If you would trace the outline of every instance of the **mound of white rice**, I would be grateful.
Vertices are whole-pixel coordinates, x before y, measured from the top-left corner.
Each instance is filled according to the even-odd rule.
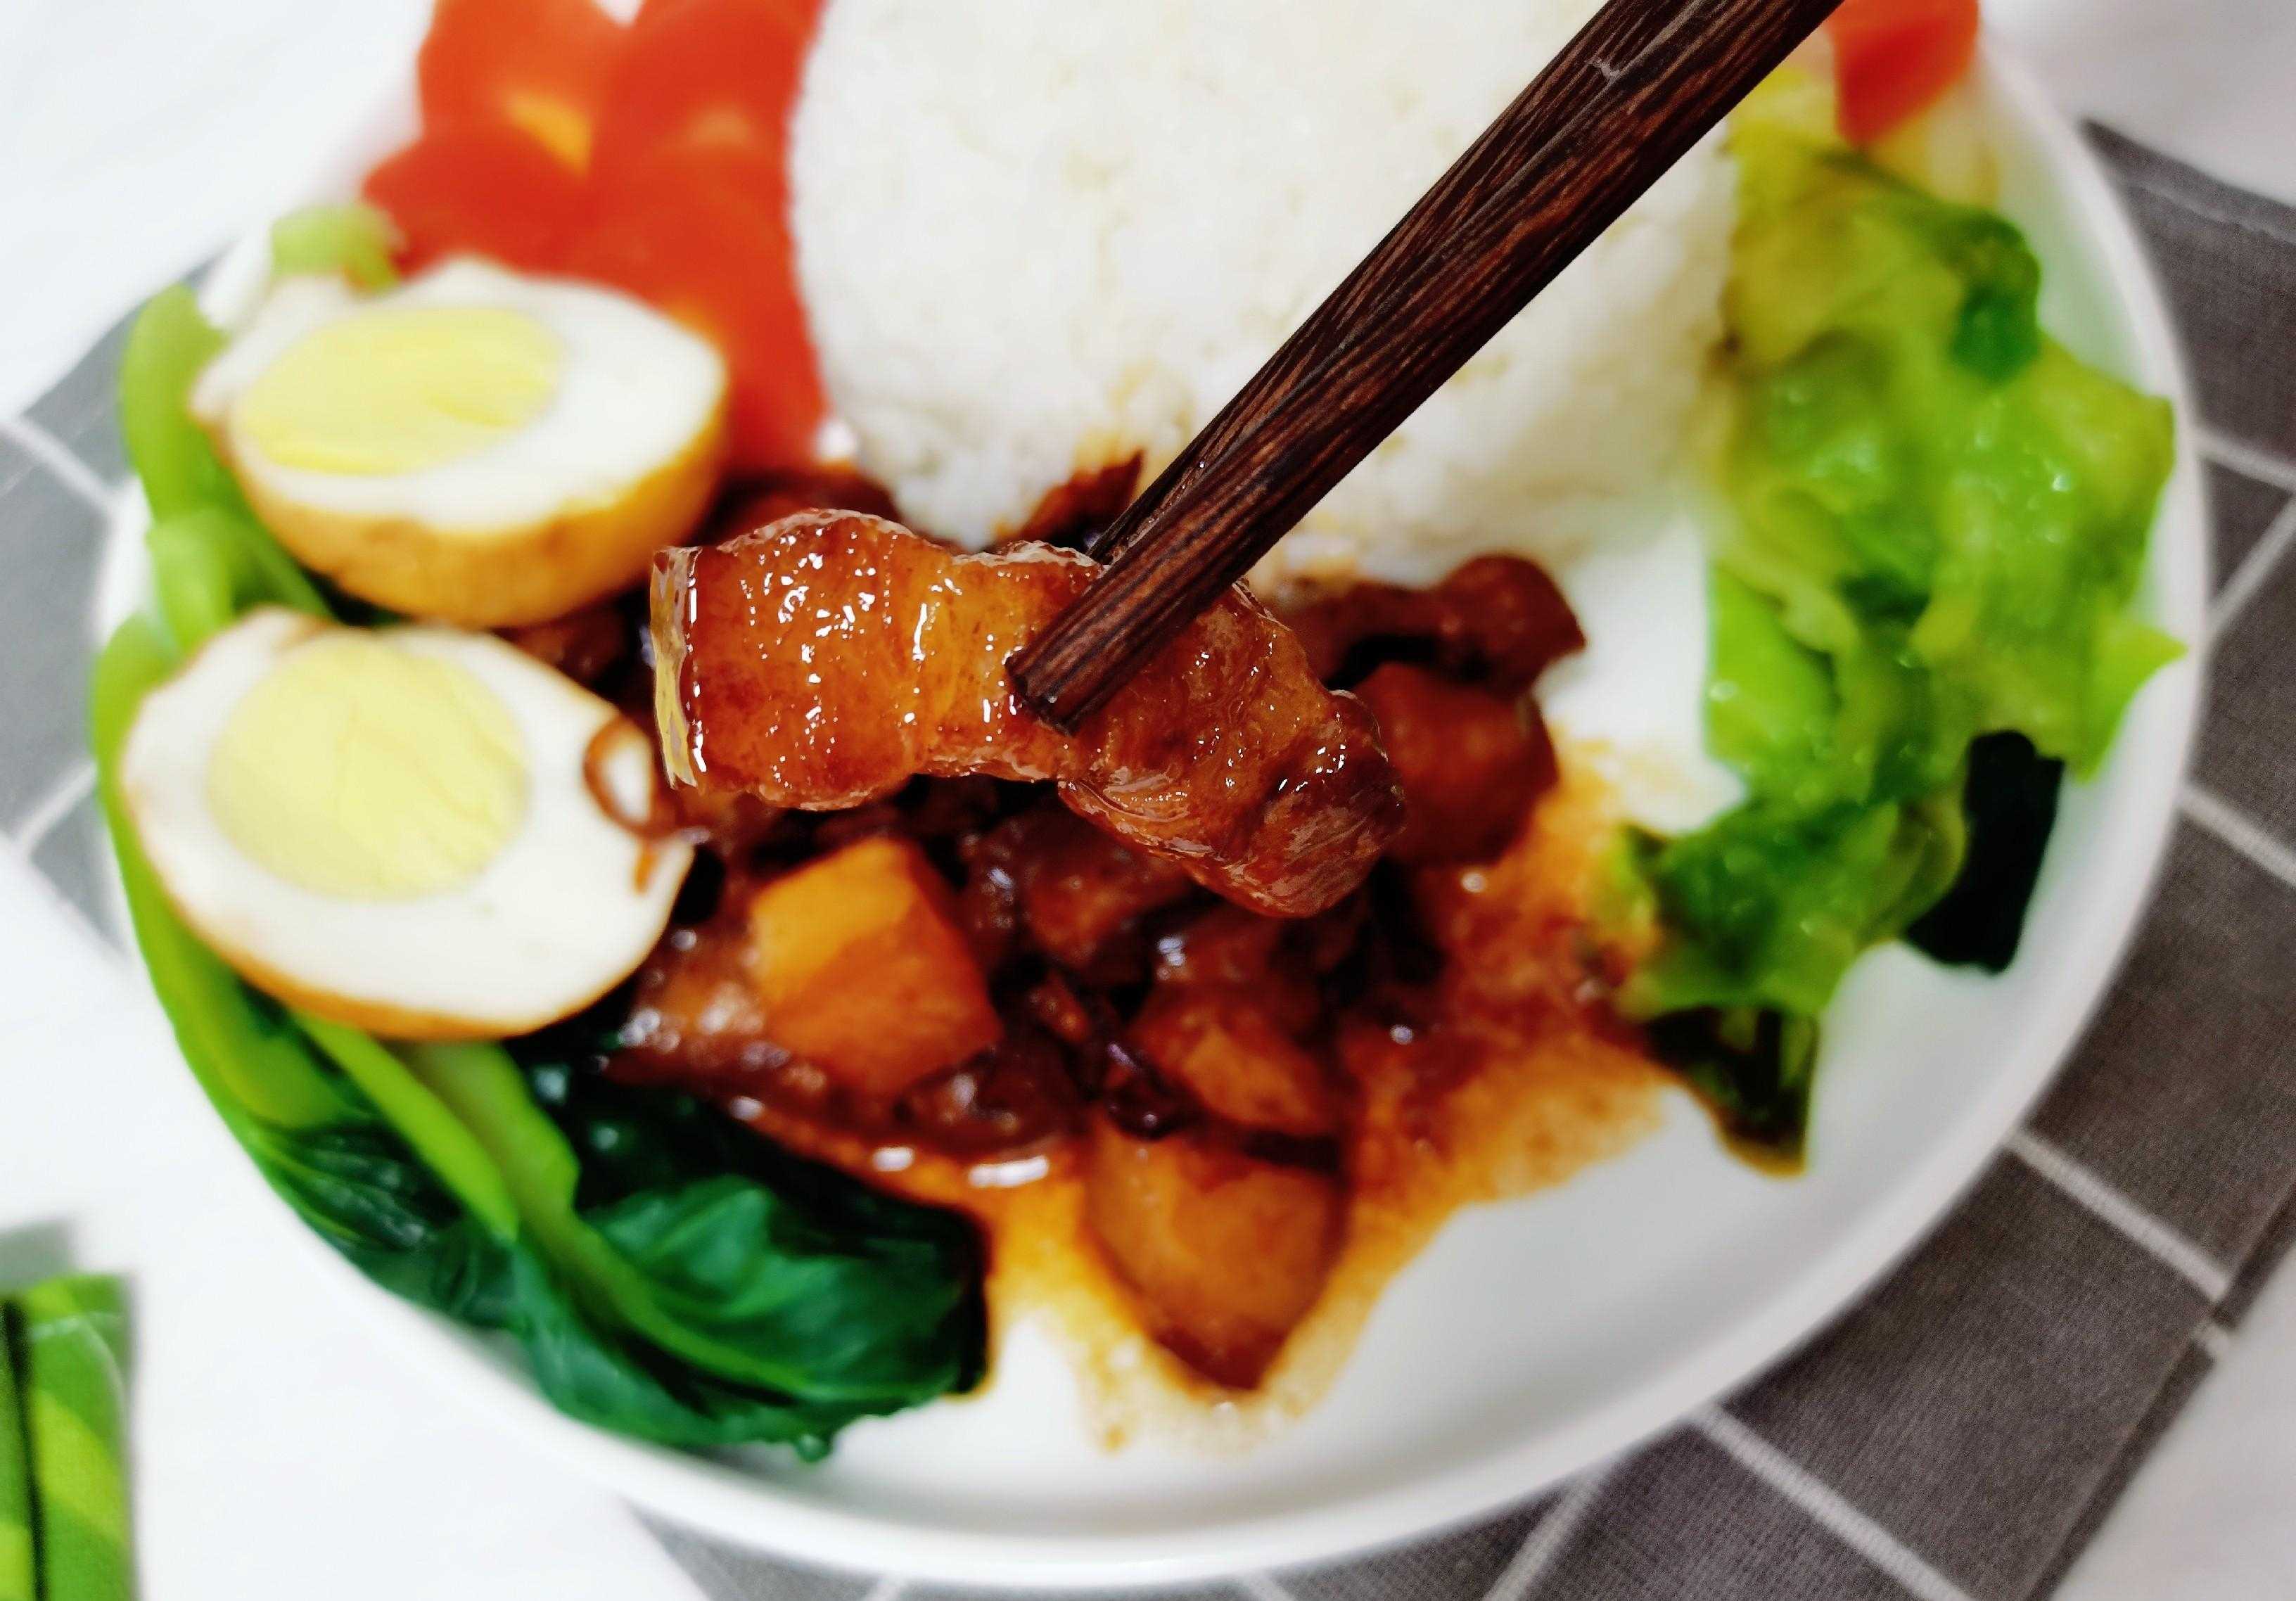
[[[809,67],[794,131],[794,214],[801,279],[832,403],[857,433],[860,461],[928,530],[981,546],[1076,470],[1143,450],[1151,474],[1196,431],[1592,12],[1596,0],[832,0]],[[1677,456],[1719,316],[1732,208],[1726,160],[1710,144],[1685,160],[1286,539],[1262,579],[1357,571],[1404,582],[1431,582],[1468,554],[1508,548],[1558,563],[1644,512]]]

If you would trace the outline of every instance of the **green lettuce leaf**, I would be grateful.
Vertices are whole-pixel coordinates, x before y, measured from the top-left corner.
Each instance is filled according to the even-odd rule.
[[[1761,1166],[1791,1169],[1801,1161],[1816,1055],[1816,1022],[1770,1007],[1700,1007],[1669,1013],[1651,1022],[1647,1033],[1653,1050],[1677,1071],[1713,1110],[1726,1137],[1741,1154]]]
[[[1723,565],[1773,603],[1797,640],[1837,658],[1901,630],[1913,666],[1938,677],[1948,713],[1969,718],[1974,733],[2014,729],[2080,773],[2094,770],[2135,687],[2175,649],[2128,615],[2159,493],[2173,462],[2173,426],[2168,406],[2078,360],[2039,330],[2039,267],[2013,226],[1997,216],[1927,197],[1842,150],[1759,121],[1740,129],[1734,144],[1748,180],[1729,300],[1742,398],[1726,474],[1737,520]]]
[[[1707,716],[1710,747],[1746,780],[1746,801],[1695,834],[1637,842],[1633,853],[1664,937],[1624,997],[1645,1018],[1694,1014],[1702,1022],[1653,1030],[1744,1137],[1798,1151],[1808,1062],[1793,1022],[1816,1018],[1863,950],[1904,933],[1952,891],[1969,855],[1969,753],[1980,738],[2014,734],[2046,765],[2024,775],[2094,772],[2136,689],[2179,648],[2130,613],[2156,504],[2174,456],[2169,408],[2075,358],[2040,329],[2038,263],[2014,226],[1996,214],[1934,199],[1875,168],[1834,138],[1816,97],[1794,92],[1789,73],[1733,124],[1742,205],[1727,302],[1736,391],[1721,472],[1733,516],[1717,558]],[[1983,959],[2013,948],[2046,833],[2016,841],[2017,892],[1958,898],[1961,921],[1941,948]]]

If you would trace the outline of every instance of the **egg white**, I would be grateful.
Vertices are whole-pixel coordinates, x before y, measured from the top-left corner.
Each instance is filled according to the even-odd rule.
[[[407,899],[351,899],[320,894],[278,875],[244,854],[209,809],[207,775],[211,754],[242,699],[299,647],[330,634],[330,624],[266,607],[211,640],[176,677],[147,697],[126,739],[119,769],[123,797],[144,851],[179,915],[251,982],[324,1015],[401,1038],[480,1039],[522,1033],[581,1009],[632,972],[659,940],[693,854],[683,840],[644,838],[600,806],[584,778],[584,760],[599,732],[619,719],[627,734],[607,742],[599,777],[625,817],[644,817],[656,780],[647,741],[609,703],[495,636],[414,626],[380,634],[399,648],[460,665],[498,698],[521,735],[528,776],[526,811],[509,839],[473,877],[439,892]]]
[[[363,299],[332,276],[283,280],[193,386],[189,410],[211,437],[260,519],[299,561],[350,594],[404,615],[488,628],[545,621],[615,595],[640,581],[654,552],[685,539],[714,499],[726,455],[727,374],[718,350],[665,315],[615,290],[565,280],[524,276],[473,259],[445,262],[393,291]],[[538,410],[460,456],[383,473],[336,472],[274,460],[244,415],[259,379],[306,337],[374,308],[479,308],[522,316],[554,342],[554,379]]]
[[[619,291],[574,281],[525,276],[473,258],[448,260],[380,297],[360,297],[336,277],[302,277],[282,282],[240,335],[200,376],[189,402],[194,417],[228,435],[234,465],[268,496],[340,514],[404,516],[439,528],[476,534],[545,521],[566,509],[609,502],[691,447],[725,401],[726,368],[714,346]],[[266,457],[233,415],[238,400],[291,346],[329,323],[383,306],[490,308],[524,315],[547,329],[562,346],[559,383],[540,415],[472,455],[399,474],[340,474],[283,465]]]

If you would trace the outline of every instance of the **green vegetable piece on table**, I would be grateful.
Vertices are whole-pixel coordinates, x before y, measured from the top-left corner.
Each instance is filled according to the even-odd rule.
[[[0,1306],[0,1601],[37,1601],[29,1442],[8,1316],[4,1304]]]
[[[123,1448],[126,1419],[126,1329],[120,1285],[110,1277],[78,1276],[45,1281],[10,1297],[11,1341],[29,1457],[40,1596],[46,1601],[123,1601],[135,1593]]]
[[[1912,928],[1970,872],[1982,871],[1995,893],[1957,892],[1954,936],[1931,948],[1991,966],[2013,953],[2053,813],[2056,774],[2094,772],[2136,689],[2180,647],[2130,613],[2155,505],[2174,459],[2169,408],[2085,364],[2047,337],[2037,318],[2040,266],[2014,226],[1996,214],[1935,199],[1879,170],[1838,140],[1825,98],[1790,69],[1734,122],[1742,206],[1726,308],[1737,360],[1734,416],[1722,468],[1733,523],[1717,558],[1707,716],[1710,747],[1747,782],[1746,801],[1695,834],[1638,844],[1634,858],[1666,939],[1625,996],[1641,1016],[1698,1015],[1654,1032],[1654,1042],[1707,1090],[1730,1131],[1791,1160],[1800,1154],[1808,1059],[1805,1033],[1859,953]],[[2004,831],[1996,769],[1972,773],[1972,749],[2013,734],[2037,759],[2016,775],[2021,826]]]

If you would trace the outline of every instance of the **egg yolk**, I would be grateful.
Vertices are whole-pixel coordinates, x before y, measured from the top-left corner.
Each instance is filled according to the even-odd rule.
[[[525,815],[528,800],[527,758],[518,727],[503,702],[465,667],[352,633],[317,640],[289,654],[245,695],[231,715],[209,760],[206,800],[219,826],[239,850],[275,875],[318,894],[354,900],[411,899],[455,888],[474,878],[511,839]]]
[[[256,379],[237,404],[238,427],[266,460],[287,468],[361,477],[399,474],[444,464],[478,452],[528,424],[549,404],[558,386],[562,361],[561,343],[549,329],[530,316],[496,307],[379,307],[320,327],[291,346]]]

